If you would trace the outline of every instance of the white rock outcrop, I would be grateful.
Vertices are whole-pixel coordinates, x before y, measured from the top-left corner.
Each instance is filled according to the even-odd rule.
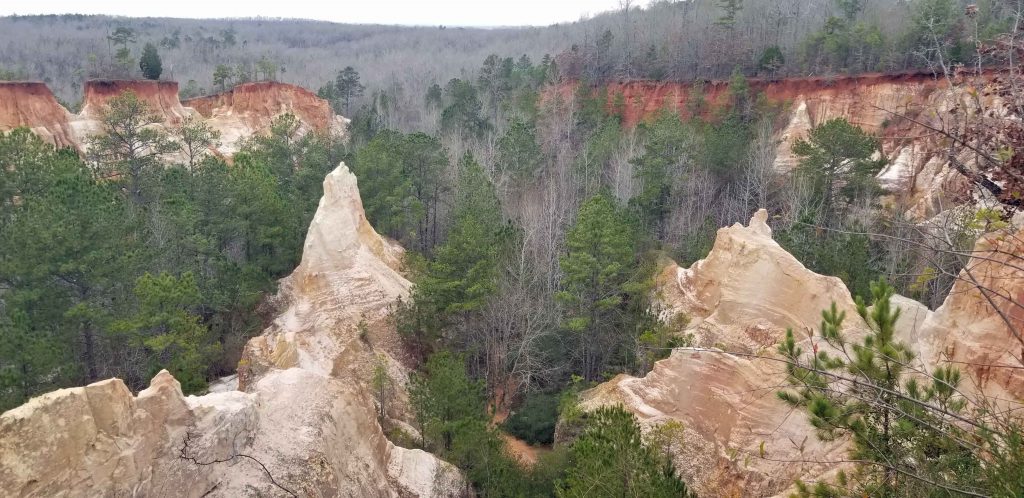
[[[406,295],[411,284],[398,273],[402,249],[378,235],[365,218],[354,175],[342,164],[325,178],[324,195],[309,230],[300,266],[283,281],[276,299],[283,312],[263,334],[249,341],[239,366],[238,390],[227,388],[202,396],[183,397],[178,382],[163,371],[135,398],[118,378],[48,393],[0,416],[0,496],[182,496],[191,497],[286,496],[285,489],[300,496],[402,497],[407,496],[441,497],[462,496],[466,486],[458,469],[426,452],[398,447],[386,438],[378,418],[378,406],[370,387],[374,366],[383,361],[396,389],[386,416],[400,425],[409,419],[405,390],[406,374],[395,329],[387,323],[388,306],[398,297]],[[187,442],[187,459],[181,458]]]
[[[651,427],[674,419],[684,426],[684,444],[673,460],[685,481],[702,496],[768,496],[788,489],[796,478],[823,475],[834,467],[812,462],[837,460],[844,450],[843,443],[821,443],[806,418],[777,399],[776,392],[785,382],[785,365],[710,350],[771,355],[786,329],[792,327],[801,338],[818,326],[821,310],[835,303],[855,316],[853,300],[840,279],[813,274],[772,239],[766,210],[755,213],[748,226],[737,225],[720,229],[709,256],[686,269],[670,264],[658,278],[659,301],[666,319],[682,313],[690,318],[686,333],[693,334],[695,348],[676,350],[643,378],[622,375],[583,394],[581,406],[586,409],[617,403],[634,412],[644,426]],[[762,442],[767,458],[760,458]]]
[[[1024,400],[1024,345],[1019,335],[1024,329],[1024,229],[1009,228],[983,236],[975,245],[971,259],[960,273],[949,294],[940,307],[926,317],[921,325],[918,341],[912,343],[926,361],[936,362],[949,362],[970,375],[971,380],[965,383],[965,390],[978,391],[1006,400]]]
[[[694,347],[675,350],[642,378],[621,375],[582,394],[581,407],[587,410],[610,404],[623,404],[648,428],[674,419],[684,425],[684,444],[673,457],[681,476],[702,496],[786,496],[794,481],[827,478],[845,457],[845,442],[819,442],[804,413],[791,408],[775,396],[786,384],[785,364],[763,358],[777,357],[776,346],[791,327],[807,352],[814,348],[808,337],[817,336],[822,312],[834,302],[847,315],[844,325],[846,337],[855,337],[865,330],[849,292],[839,279],[812,273],[772,239],[764,209],[754,215],[748,226],[721,228],[709,256],[686,269],[670,263],[658,277],[657,294],[665,320],[684,313],[690,320],[684,333],[693,334]],[[931,366],[950,361],[971,377],[963,384],[964,391],[1020,400],[1024,392],[1021,344],[1012,331],[1024,329],[1024,274],[1019,255],[1024,253],[1024,231],[1009,230],[985,237],[977,245],[974,255],[943,305],[934,312],[908,298],[895,295],[892,302],[902,310],[896,333],[918,353],[921,363]]]
[[[152,379],[151,386],[134,397],[120,379],[110,379],[82,387],[58,390],[32,399],[27,403],[0,415],[0,493],[4,496],[201,496],[214,486],[219,479],[214,475],[224,470],[213,466],[197,466],[177,456],[188,430],[203,435],[191,442],[193,453],[201,459],[230,455],[235,444],[245,444],[256,425],[257,404],[256,395],[238,392],[211,394],[200,399],[183,396],[178,382],[165,370]]]

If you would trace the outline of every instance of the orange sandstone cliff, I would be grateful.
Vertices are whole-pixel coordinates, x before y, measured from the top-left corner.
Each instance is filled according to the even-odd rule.
[[[763,95],[766,102],[779,112],[776,121],[777,144],[775,170],[785,174],[796,167],[799,160],[790,150],[798,139],[805,137],[812,127],[833,118],[844,118],[881,138],[883,155],[889,164],[878,176],[879,183],[894,194],[893,202],[898,202],[910,217],[920,220],[931,218],[950,207],[970,200],[971,190],[967,182],[949,166],[940,137],[909,120],[938,125],[936,115],[963,97],[961,89],[950,88],[947,80],[924,73],[903,73],[899,74],[864,74],[855,76],[800,78],[773,80],[748,80],[752,93]],[[660,110],[667,109],[688,118],[697,114],[709,118],[729,102],[729,83],[724,81],[692,83],[648,81],[628,81],[606,84],[607,109],[620,115],[625,126],[633,126],[650,118]],[[554,92],[563,99],[571,99],[577,84],[565,84]],[[966,156],[960,159],[969,166],[973,166],[973,159]]]
[[[45,140],[61,147],[73,147],[77,145],[74,131],[70,123],[72,115],[60,104],[47,86],[40,82],[0,82],[0,132],[23,126],[27,127]]]
[[[253,82],[242,84],[219,94],[186,100],[183,104],[198,112],[214,128],[220,131],[223,147],[229,152],[236,151],[240,140],[269,129],[272,119],[288,112],[297,118],[301,133],[312,130],[342,134],[346,124],[345,118],[335,115],[329,103],[308,90],[298,86],[275,82]]]
[[[100,114],[110,99],[128,91],[134,92],[158,118],[161,126],[171,131],[189,117],[203,120],[222,135],[216,152],[225,155],[236,153],[242,141],[250,137],[268,132],[272,120],[288,112],[297,118],[297,134],[315,131],[342,135],[347,120],[334,114],[328,102],[300,87],[280,82],[265,82],[247,83],[222,93],[183,102],[179,99],[178,83],[170,81],[129,80],[90,80],[85,83],[83,106],[80,113],[72,114],[61,106],[45,84],[38,82],[0,82],[0,132],[19,127],[28,127],[45,140],[58,146],[84,150],[89,137],[100,132]]]
[[[945,81],[924,73],[881,74],[871,73],[853,76],[794,78],[776,80],[748,79],[752,93],[763,94],[768,101],[778,104],[796,103],[802,100],[807,102],[810,113],[815,116],[843,116],[872,132],[880,132],[885,121],[895,121],[889,111],[906,112],[915,102],[921,105],[932,92],[948,87]],[[621,93],[623,122],[627,125],[634,125],[665,108],[676,110],[684,117],[692,117],[695,111],[706,117],[729,101],[729,81],[709,81],[698,83],[664,82],[639,80],[607,84],[610,106]],[[698,105],[697,101],[702,98],[705,103]]]
[[[83,104],[80,116],[94,119],[98,119],[102,110],[112,98],[116,97],[127,91],[133,91],[139,99],[147,105],[152,113],[158,116],[166,123],[172,125],[180,124],[183,119],[189,116],[191,112],[183,107],[178,95],[178,83],[170,81],[132,80],[90,80],[85,83]]]
[[[292,113],[303,122],[315,129],[325,131],[335,124],[335,116],[329,103],[307,89],[298,86],[282,83],[264,81],[260,82],[244,83],[222,93],[185,100],[183,104],[194,109],[207,119],[227,115],[232,115],[251,126],[256,127],[268,126],[270,117],[286,112]]]

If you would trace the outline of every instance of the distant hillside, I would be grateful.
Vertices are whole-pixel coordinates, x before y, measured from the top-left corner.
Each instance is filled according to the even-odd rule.
[[[133,76],[138,74],[138,56],[147,41],[156,44],[163,59],[164,78],[180,81],[184,94],[213,92],[213,74],[217,64],[245,65],[252,74],[258,71],[261,57],[277,66],[276,79],[316,90],[345,66],[355,66],[367,88],[391,87],[396,84],[415,90],[420,100],[427,85],[444,81],[477,68],[488,54],[527,55],[536,60],[570,45],[582,28],[578,24],[551,28],[483,29],[347,25],[305,20],[209,20],[116,18],[104,16],[35,16],[0,18],[0,68],[12,78],[44,80],[59,98],[73,105],[81,99],[82,81],[87,78],[125,76],[114,58],[119,47],[106,39],[117,27],[127,27],[137,32],[136,41],[128,44],[135,61],[130,67]],[[263,79],[262,71],[251,78]],[[188,89],[189,80],[197,82]]]
[[[348,65],[357,69],[367,90],[364,101],[377,89],[385,89],[395,105],[406,108],[422,106],[426,89],[435,82],[443,86],[451,77],[474,78],[488,54],[518,59],[524,54],[537,64],[547,53],[556,59],[560,77],[598,82],[622,79],[690,80],[728,78],[736,67],[748,76],[779,77],[902,71],[915,68],[941,71],[941,65],[976,62],[973,37],[985,38],[1008,29],[1010,3],[997,0],[658,0],[641,9],[626,1],[623,8],[571,23],[542,27],[497,29],[355,25],[303,20],[257,19],[199,20],[65,15],[0,17],[0,79],[36,79],[45,81],[58,97],[74,107],[80,100],[83,79],[139,77],[138,58],[146,42],[156,44],[163,59],[163,79],[179,80],[184,98],[214,91],[214,72],[219,64],[231,68],[231,83],[270,78],[316,90]],[[120,28],[130,30],[131,40],[120,44],[108,38]],[[130,56],[120,63],[116,52],[126,47]]]

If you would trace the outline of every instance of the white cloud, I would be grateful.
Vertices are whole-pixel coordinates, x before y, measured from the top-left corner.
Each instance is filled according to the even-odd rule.
[[[305,18],[347,23],[367,23],[412,25],[487,26],[542,25],[574,21],[585,15],[592,15],[619,7],[619,0],[336,0],[252,0],[240,1],[196,0],[141,0],[129,1],[105,0],[4,0],[0,6],[0,15],[55,14],[71,13],[116,15],[134,17],[183,17],[192,18],[261,17]]]

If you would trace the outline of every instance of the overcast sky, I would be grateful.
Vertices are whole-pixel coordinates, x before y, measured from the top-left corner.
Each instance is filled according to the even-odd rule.
[[[55,14],[79,13],[86,14],[105,14],[135,17],[177,17],[200,18],[249,17],[257,16],[316,19],[347,23],[366,23],[420,25],[481,26],[542,25],[579,20],[580,16],[591,15],[617,8],[621,0],[240,0],[132,0],[0,0],[0,15]],[[633,5],[647,4],[649,0],[638,0]]]

